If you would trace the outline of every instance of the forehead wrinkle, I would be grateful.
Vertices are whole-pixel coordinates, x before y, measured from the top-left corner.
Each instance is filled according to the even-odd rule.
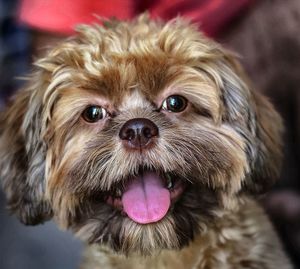
[[[150,102],[146,100],[146,97],[137,89],[135,89],[131,91],[131,92],[124,96],[120,106],[118,110],[122,112],[125,111],[125,112],[130,110],[141,109],[146,109],[150,106]]]

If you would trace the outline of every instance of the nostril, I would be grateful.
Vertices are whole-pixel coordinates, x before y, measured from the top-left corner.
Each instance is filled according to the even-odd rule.
[[[146,127],[142,129],[142,135],[147,138],[151,138],[153,136],[152,133],[151,129],[147,127]]]
[[[149,139],[153,137],[158,135],[158,129],[156,125],[154,123],[153,125],[145,126],[142,130],[142,134],[144,137]]]
[[[119,137],[123,140],[127,140],[129,141],[135,138],[136,135],[134,130],[130,128],[122,128],[119,134]]]
[[[135,137],[136,136],[136,132],[132,129],[128,129],[126,132],[126,138],[124,139],[131,141],[129,140],[133,140]]]

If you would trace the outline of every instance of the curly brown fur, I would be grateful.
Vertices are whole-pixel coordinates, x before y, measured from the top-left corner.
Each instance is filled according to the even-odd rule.
[[[35,64],[36,68],[25,90],[19,92],[2,117],[3,130],[0,139],[1,174],[10,209],[17,214],[24,223],[35,224],[53,217],[60,227],[72,230],[74,234],[95,247],[103,256],[96,266],[100,268],[134,268],[145,262],[147,268],[174,268],[168,258],[182,257],[182,264],[189,259],[188,252],[196,263],[189,268],[236,268],[238,263],[243,268],[273,268],[274,260],[284,268],[291,268],[285,257],[267,219],[250,197],[266,190],[272,183],[271,178],[276,178],[280,169],[282,124],[279,116],[265,98],[251,89],[244,74],[233,55],[199,33],[195,27],[180,19],[165,23],[149,21],[144,15],[131,22],[111,22],[105,26],[79,26],[77,36],[60,44]],[[159,221],[146,224],[139,224],[126,215],[122,209],[107,202],[108,197],[114,197],[115,193],[126,186],[131,178],[148,172],[179,178],[184,188],[182,194],[172,203],[166,215]],[[128,150],[120,139],[119,133],[124,124],[134,118],[145,118],[154,122],[160,132],[151,147],[139,150]],[[179,113],[174,113],[160,109],[163,102],[170,95],[182,95],[189,101],[185,110]],[[105,108],[109,116],[95,123],[87,123],[81,115],[88,105],[97,105]],[[122,258],[125,253],[131,267],[125,265]],[[89,261],[97,263],[96,254]],[[274,252],[268,246],[274,242]],[[255,246],[264,253],[258,253]],[[85,268],[90,268],[88,260]]]

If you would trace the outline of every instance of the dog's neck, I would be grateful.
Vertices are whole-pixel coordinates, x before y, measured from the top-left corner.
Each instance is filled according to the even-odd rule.
[[[130,269],[145,269],[166,268],[164,269],[195,268],[201,258],[202,260],[204,255],[206,255],[204,250],[208,249],[209,240],[205,239],[206,236],[197,237],[197,238],[194,242],[187,247],[179,251],[165,250],[159,252],[159,254],[154,255],[150,256],[142,257],[138,255],[133,255],[127,256],[116,254],[105,248],[97,246],[92,246],[88,247],[85,257],[84,268],[91,268],[96,269],[100,268],[111,269],[115,268]],[[199,245],[203,250],[203,254],[199,256]]]

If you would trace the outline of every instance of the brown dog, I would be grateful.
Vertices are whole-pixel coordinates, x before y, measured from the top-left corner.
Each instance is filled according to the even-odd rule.
[[[198,32],[196,28],[179,18],[168,23],[150,22],[144,15],[131,22],[108,21],[105,26],[80,26],[77,36],[59,45],[38,61],[26,89],[18,93],[1,118],[2,130],[0,141],[1,176],[10,208],[25,224],[37,224],[52,218],[63,228],[72,230],[74,234],[89,244],[83,268],[259,268],[292,268],[268,219],[253,197],[269,188],[277,176],[280,168],[282,123],[280,117],[265,98],[250,88],[240,67],[231,54]]]

